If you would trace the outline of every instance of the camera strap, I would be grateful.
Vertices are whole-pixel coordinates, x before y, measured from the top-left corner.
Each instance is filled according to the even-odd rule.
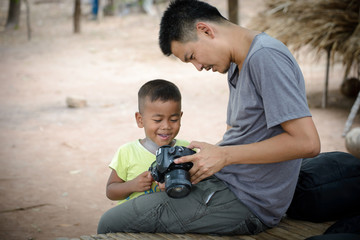
[[[150,139],[149,138],[145,138],[141,140],[140,139],[140,143],[144,146],[143,147],[155,155],[156,153],[156,152],[160,146],[159,146],[154,142]],[[174,146],[176,141],[177,140],[171,140],[173,141],[169,144],[172,146]]]

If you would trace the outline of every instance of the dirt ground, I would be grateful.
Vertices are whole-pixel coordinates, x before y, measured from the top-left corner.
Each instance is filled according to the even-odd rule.
[[[160,16],[166,5],[160,3],[156,16],[151,16],[135,11],[127,15],[103,18],[100,22],[89,20],[90,5],[83,3],[82,33],[78,35],[72,34],[72,21],[73,1],[31,1],[32,40],[28,42],[26,34],[25,10],[23,5],[20,27],[17,31],[5,31],[3,27],[6,19],[8,5],[6,0],[0,3],[0,159],[0,239],[54,239],[64,237],[69,238],[95,234],[98,221],[103,212],[116,205],[105,197],[105,185],[110,172],[108,165],[116,149],[126,142],[143,137],[143,130],[137,128],[133,115],[137,109],[136,95],[139,87],[148,80],[159,78],[169,79],[178,85],[183,95],[183,114],[182,128],[177,138],[217,143],[225,129],[225,117],[228,92],[225,75],[209,72],[198,72],[191,64],[184,64],[172,57],[164,57],[159,49],[157,41]],[[322,141],[322,151],[346,151],[344,139],[341,135],[354,99],[346,99],[338,92],[344,70],[337,64],[331,68],[328,109],[320,108],[324,83],[325,63],[324,58],[316,59],[312,52],[296,54],[303,71],[306,81],[310,108]],[[249,20],[261,6],[261,0],[241,0],[241,24],[246,26]],[[67,108],[65,100],[69,96],[80,96],[86,99],[88,107],[75,109]],[[226,17],[226,1],[208,1],[215,4]],[[360,126],[359,115],[354,122],[353,127]]]

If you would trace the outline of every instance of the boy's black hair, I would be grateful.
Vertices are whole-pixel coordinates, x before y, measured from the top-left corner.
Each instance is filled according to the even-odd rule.
[[[159,40],[159,44],[161,49],[164,54],[168,56],[172,54],[171,49],[171,41],[178,41],[183,43],[188,41],[197,39],[195,32],[195,23],[198,21],[211,21],[218,22],[226,20],[220,13],[216,8],[204,2],[196,0],[172,0],[167,9],[164,13],[162,17],[160,25]]]
[[[146,97],[150,98],[151,103],[157,100],[166,101],[170,101],[170,100],[181,103],[181,95],[180,91],[177,86],[173,83],[166,80],[160,79],[157,79],[146,82],[139,90],[138,93],[138,105],[140,113],[142,110],[143,103]]]

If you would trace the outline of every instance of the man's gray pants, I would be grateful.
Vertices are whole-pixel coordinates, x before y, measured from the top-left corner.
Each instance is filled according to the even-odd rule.
[[[146,194],[117,206],[107,211],[101,218],[98,225],[98,234],[113,232],[144,232],[153,233],[157,232],[166,233],[199,233],[229,235],[245,234],[247,235],[259,233],[267,228],[229,189],[223,182],[215,177],[210,177],[193,186],[191,193],[186,197],[178,199],[171,198],[164,192]]]

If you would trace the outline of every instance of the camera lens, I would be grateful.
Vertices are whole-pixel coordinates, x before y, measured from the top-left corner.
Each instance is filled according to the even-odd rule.
[[[165,185],[166,191],[168,195],[169,196],[173,198],[181,198],[186,196],[190,193],[191,189],[191,182],[189,181],[190,177],[190,176],[189,172],[183,169],[174,169],[166,174],[165,177]]]

